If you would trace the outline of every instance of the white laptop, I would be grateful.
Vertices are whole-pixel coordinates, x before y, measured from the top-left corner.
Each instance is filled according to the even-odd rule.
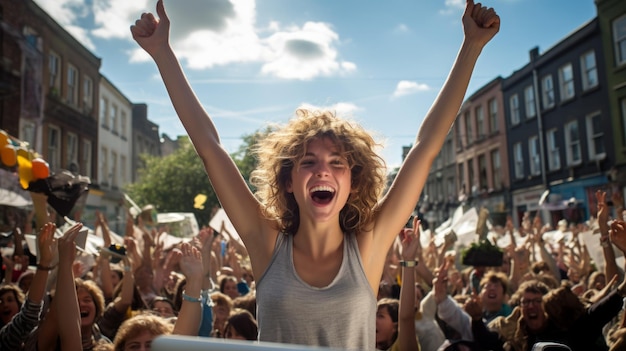
[[[235,340],[207,337],[195,337],[172,335],[158,336],[151,342],[151,351],[179,351],[183,350],[188,351],[314,351],[339,351],[341,350],[319,347],[263,342]]]

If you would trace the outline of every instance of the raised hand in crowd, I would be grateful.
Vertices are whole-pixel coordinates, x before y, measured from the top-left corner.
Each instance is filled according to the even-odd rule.
[[[180,267],[182,272],[186,278],[186,283],[185,288],[182,293],[182,304],[174,329],[174,334],[182,335],[197,336],[200,327],[202,311],[202,282],[204,271],[202,260],[202,253],[195,247],[188,243],[182,243],[180,249],[182,256],[180,260]]]
[[[5,350],[17,350],[21,348],[23,342],[31,331],[38,325],[40,318],[41,310],[44,304],[44,297],[46,294],[47,280],[50,272],[54,267],[54,261],[57,249],[54,235],[56,228],[54,224],[50,223],[46,223],[41,228],[37,236],[37,254],[38,260],[37,269],[35,273],[26,298],[18,313],[0,330],[0,349]]]
[[[413,220],[412,227],[403,229],[401,233],[401,269],[402,283],[400,291],[400,296],[398,316],[398,340],[399,350],[419,350],[418,342],[416,338],[415,317],[415,287],[416,269],[420,262],[416,261],[417,252],[421,244],[419,240],[419,228],[420,222],[416,215]]]
[[[54,350],[58,339],[60,339],[62,350],[82,350],[81,318],[76,288],[74,281],[73,263],[76,257],[76,247],[75,240],[82,227],[82,223],[75,223],[57,240],[58,244],[58,269],[55,293],[49,311],[44,319],[40,324],[37,335],[37,347],[38,351]]]

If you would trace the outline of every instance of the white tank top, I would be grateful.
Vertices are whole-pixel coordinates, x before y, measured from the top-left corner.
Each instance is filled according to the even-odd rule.
[[[347,233],[344,238],[343,260],[337,276],[328,286],[320,288],[309,285],[298,276],[293,263],[293,235],[279,234],[273,256],[267,269],[257,282],[257,316],[260,341],[322,346],[347,350],[375,350],[375,328],[376,300],[364,272],[355,235]]]

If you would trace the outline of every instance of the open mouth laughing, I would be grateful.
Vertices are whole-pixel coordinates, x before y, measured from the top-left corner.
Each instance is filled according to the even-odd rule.
[[[318,185],[313,187],[309,191],[310,195],[313,201],[318,204],[328,204],[334,197],[336,190],[329,186]]]

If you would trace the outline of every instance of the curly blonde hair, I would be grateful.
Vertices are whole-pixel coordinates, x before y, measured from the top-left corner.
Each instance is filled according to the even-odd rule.
[[[293,194],[287,191],[294,165],[305,155],[308,144],[314,139],[328,138],[336,145],[342,155],[346,158],[351,169],[352,192],[340,214],[340,226],[344,232],[360,232],[368,228],[372,221],[375,207],[384,189],[386,164],[375,151],[380,146],[367,131],[357,124],[346,119],[338,118],[333,112],[317,110],[297,109],[295,118],[291,119],[285,126],[275,129],[257,143],[253,151],[258,160],[258,167],[252,172],[250,182],[257,188],[256,195],[264,205],[263,213],[267,218],[277,220],[279,228],[284,233],[295,234],[300,222],[298,205]]]
[[[143,313],[134,316],[124,321],[120,326],[115,336],[114,343],[114,351],[124,351],[126,344],[129,340],[138,336],[146,331],[156,338],[157,336],[164,335],[170,335],[173,331],[173,325],[168,321],[165,318],[147,313]]]

